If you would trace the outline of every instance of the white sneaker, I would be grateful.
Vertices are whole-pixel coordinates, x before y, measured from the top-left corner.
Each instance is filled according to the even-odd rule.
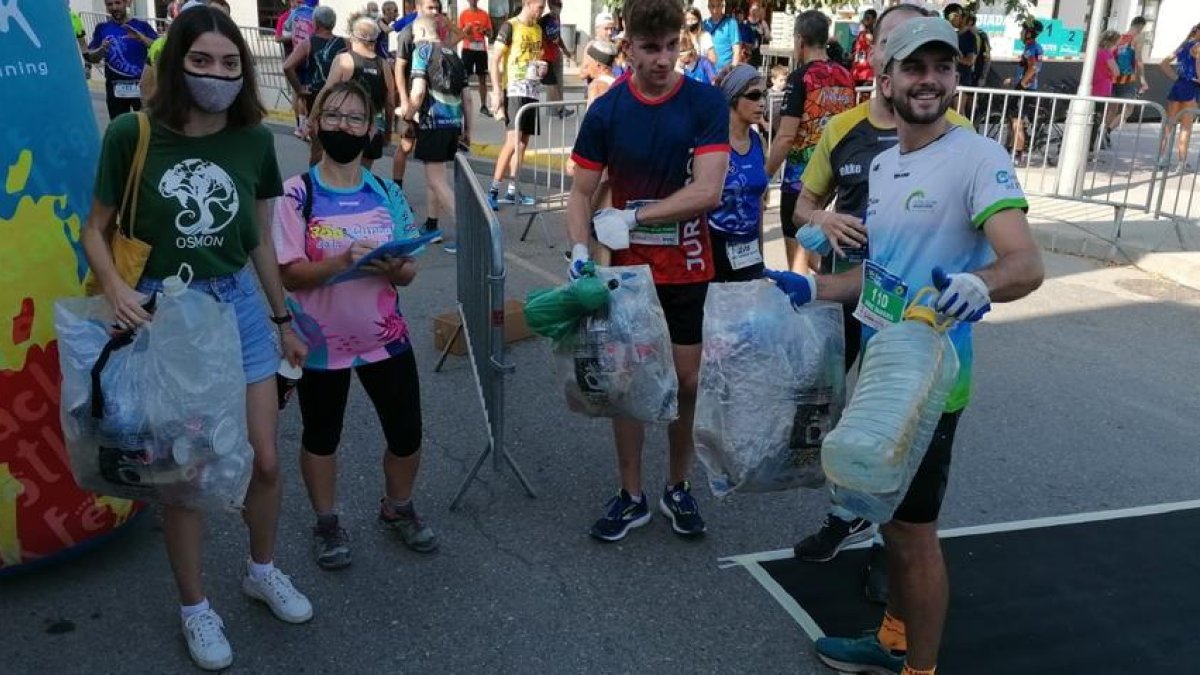
[[[277,568],[274,568],[260,580],[256,580],[247,572],[242,581],[242,589],[245,594],[268,605],[274,615],[281,620],[290,623],[297,624],[309,621],[313,615],[313,609],[309,600],[294,587],[289,577]]]
[[[229,667],[233,659],[231,647],[225,636],[222,621],[214,610],[208,609],[183,620],[183,629],[190,656],[197,666],[204,670],[215,671]]]

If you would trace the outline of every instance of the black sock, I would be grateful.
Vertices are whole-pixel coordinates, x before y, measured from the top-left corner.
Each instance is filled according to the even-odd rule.
[[[427,217],[424,226],[426,230],[431,231],[438,229],[438,219],[429,217]]]
[[[393,179],[393,180],[400,189],[403,189],[403,178],[399,178],[397,179]]]

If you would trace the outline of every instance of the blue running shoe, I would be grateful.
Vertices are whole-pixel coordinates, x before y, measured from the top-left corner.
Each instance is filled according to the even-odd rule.
[[[608,502],[606,515],[595,523],[590,530],[590,536],[603,541],[614,542],[623,539],[631,529],[645,525],[652,518],[644,493],[640,502],[635,502],[626,490],[621,489],[618,494]]]
[[[666,488],[659,504],[660,511],[671,520],[673,532],[684,537],[696,537],[704,534],[706,526],[699,512],[698,505],[690,493],[690,482],[683,481],[678,484]]]
[[[499,191],[495,189],[489,189],[487,196],[487,202],[490,208],[494,211],[499,211],[500,208],[499,203]]]
[[[845,673],[864,673],[876,675],[892,675],[902,673],[905,661],[904,656],[890,651],[882,646],[878,640],[876,631],[871,631],[858,638],[847,638],[827,637],[819,638],[815,643],[817,656],[824,664],[835,670]]]
[[[536,199],[521,192],[517,190],[517,192],[508,194],[513,203],[525,206],[532,206],[536,204]]]

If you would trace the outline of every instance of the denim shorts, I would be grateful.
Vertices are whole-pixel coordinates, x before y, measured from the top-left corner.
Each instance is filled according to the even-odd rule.
[[[204,279],[194,279],[188,288],[208,294],[220,302],[233,304],[237,320],[241,346],[244,375],[248,384],[254,384],[274,376],[280,364],[281,353],[277,332],[271,324],[254,275],[248,266],[235,274]],[[146,295],[162,290],[162,280],[144,277],[138,283],[136,290]]]

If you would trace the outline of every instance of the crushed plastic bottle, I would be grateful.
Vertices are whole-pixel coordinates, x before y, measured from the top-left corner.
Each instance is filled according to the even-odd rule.
[[[839,424],[824,440],[821,463],[832,486],[833,501],[858,516],[876,523],[888,523],[904,496],[924,456],[958,374],[959,360],[946,332],[950,324],[940,321],[932,309],[918,303],[934,289],[927,288],[918,293],[905,313],[904,320],[879,332],[871,339],[865,351],[857,386]]]

